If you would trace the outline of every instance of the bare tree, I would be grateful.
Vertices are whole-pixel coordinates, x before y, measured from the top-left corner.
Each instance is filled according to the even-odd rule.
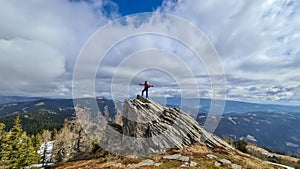
[[[76,112],[79,113],[78,116],[75,117],[71,120],[66,120],[63,127],[58,133],[55,140],[53,154],[53,158],[54,162],[64,162],[70,159],[74,158],[83,153],[90,152],[92,149],[92,140],[89,134],[91,126],[90,117],[90,113],[87,109],[83,109],[78,107],[76,107]]]
[[[51,161],[51,156],[49,159],[48,154],[49,154],[48,150],[49,142],[51,139],[51,132],[48,130],[44,130],[42,133],[42,156],[41,158],[43,166],[47,165],[47,163]]]

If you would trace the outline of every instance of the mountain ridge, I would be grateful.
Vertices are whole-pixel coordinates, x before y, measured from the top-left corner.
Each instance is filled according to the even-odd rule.
[[[171,108],[163,106],[149,99],[138,96],[137,99],[129,100],[125,100],[123,109],[122,124],[114,122],[106,123],[105,136],[100,142],[99,148],[93,156],[98,159],[93,159],[83,160],[67,163],[57,166],[57,168],[80,168],[87,166],[94,168],[180,168],[184,167],[189,168],[228,168],[239,169],[243,168],[264,169],[280,168],[249,155],[238,151],[223,140],[216,136],[207,132],[190,116],[184,112],[176,108]]]
[[[223,135],[231,137],[236,140],[242,137],[246,138],[249,135],[254,137],[257,141],[256,143],[263,147],[286,153],[291,153],[294,155],[299,155],[297,149],[292,146],[300,146],[298,135],[300,126],[299,127],[300,122],[294,122],[300,120],[300,113],[287,113],[285,116],[282,111],[275,112],[269,111],[260,111],[262,112],[255,111],[250,108],[246,112],[224,113],[218,127],[215,132],[221,138]],[[4,122],[6,124],[6,128],[9,129],[12,125],[13,120],[16,115],[20,115],[21,120],[23,123],[24,128],[28,133],[33,134],[40,131],[42,126],[43,126],[42,121],[36,118],[49,120],[44,122],[50,127],[44,129],[51,129],[58,126],[57,130],[63,125],[64,119],[57,120],[57,118],[66,118],[74,116],[74,112],[73,101],[70,99],[52,99],[42,98],[42,100],[38,100],[5,104],[0,104],[0,122]],[[111,100],[98,97],[100,108],[101,112],[107,104],[111,119],[113,119],[115,115],[115,108],[123,112],[122,102],[114,102]],[[198,112],[198,109],[181,108],[187,113],[193,117],[202,125],[208,112],[208,110]],[[40,128],[34,130],[26,124],[35,124]],[[209,100],[207,100],[207,105],[204,101],[199,104],[205,107],[209,107]],[[278,138],[276,141],[268,138],[274,137]],[[286,137],[280,137],[283,133]],[[180,107],[178,106],[169,106],[172,107]],[[100,105],[100,101],[104,102]],[[240,109],[238,105],[236,109]],[[176,103],[174,98],[175,101],[169,103]],[[268,133],[267,135],[262,133]],[[233,102],[238,104],[238,102]]]

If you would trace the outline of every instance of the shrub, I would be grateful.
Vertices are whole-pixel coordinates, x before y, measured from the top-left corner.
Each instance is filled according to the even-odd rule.
[[[247,153],[248,152],[246,146],[247,146],[247,142],[246,142],[243,140],[237,140],[239,141],[235,142],[235,147],[242,152]]]

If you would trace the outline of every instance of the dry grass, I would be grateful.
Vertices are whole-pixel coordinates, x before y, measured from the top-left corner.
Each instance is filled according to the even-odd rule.
[[[85,161],[79,161],[69,164],[67,164],[57,167],[54,168],[61,169],[85,169],[89,168],[93,169],[102,168],[110,168],[108,167],[113,166],[116,164],[113,162],[109,162],[101,163],[97,161],[99,160],[89,160]]]
[[[122,164],[126,165],[131,164],[136,164],[142,161],[143,160],[139,158],[135,158],[125,157],[121,159],[122,163]]]
[[[192,168],[210,169],[224,169],[231,168],[231,166],[216,167],[215,164],[216,161],[224,158],[229,160],[236,164],[243,166],[243,168],[256,169],[279,169],[279,167],[275,167],[259,159],[235,150],[227,150],[223,148],[218,147],[214,149],[207,148],[205,144],[201,143],[197,143],[193,145],[185,147],[181,149],[171,149],[165,154],[174,154],[179,153],[191,157],[191,160],[197,162],[198,166]],[[111,156],[110,158],[102,157],[97,159],[81,161],[67,163],[56,168],[61,169],[72,169],[101,168],[121,168],[119,169],[127,168],[127,164],[135,164],[145,160],[140,158]],[[159,166],[149,166],[141,167],[138,169],[167,168],[180,168],[184,162],[173,160],[166,160],[162,158],[165,155],[156,155],[157,156],[148,157],[156,162],[160,162],[163,163]],[[212,154],[218,157],[217,159],[210,159],[206,156],[209,154]],[[104,160],[101,158],[105,158]]]
[[[282,169],[280,168],[281,167],[277,168],[265,162],[251,156],[249,156],[240,152],[236,153],[229,156],[231,160],[231,161],[244,167],[244,168],[259,169],[272,169],[270,168],[278,169]]]
[[[248,149],[252,151],[258,152],[258,153],[262,154],[267,152],[270,155],[284,160],[294,163],[298,163],[300,160],[299,158],[292,157],[290,156],[282,155],[274,153],[271,153],[264,149],[260,147],[258,147],[254,145],[248,145],[247,148]]]
[[[180,168],[180,167],[182,164],[182,162],[171,160],[170,161],[166,161],[161,164],[158,168],[169,169],[170,168],[171,169],[176,168]]]

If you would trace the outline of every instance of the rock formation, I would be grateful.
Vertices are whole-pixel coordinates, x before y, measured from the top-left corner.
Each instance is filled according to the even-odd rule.
[[[125,100],[122,120],[123,124],[122,126],[117,126],[117,124],[111,124],[108,126],[106,135],[107,139],[105,143],[110,151],[124,155],[146,156],[153,153],[162,152],[170,148],[181,148],[186,145],[190,145],[195,142],[205,142],[210,147],[223,147],[226,149],[232,149],[226,142],[214,135],[206,131],[191,117],[187,114],[176,108],[171,108],[165,107],[157,103],[150,99],[148,99],[138,96],[137,99],[131,100]]]

